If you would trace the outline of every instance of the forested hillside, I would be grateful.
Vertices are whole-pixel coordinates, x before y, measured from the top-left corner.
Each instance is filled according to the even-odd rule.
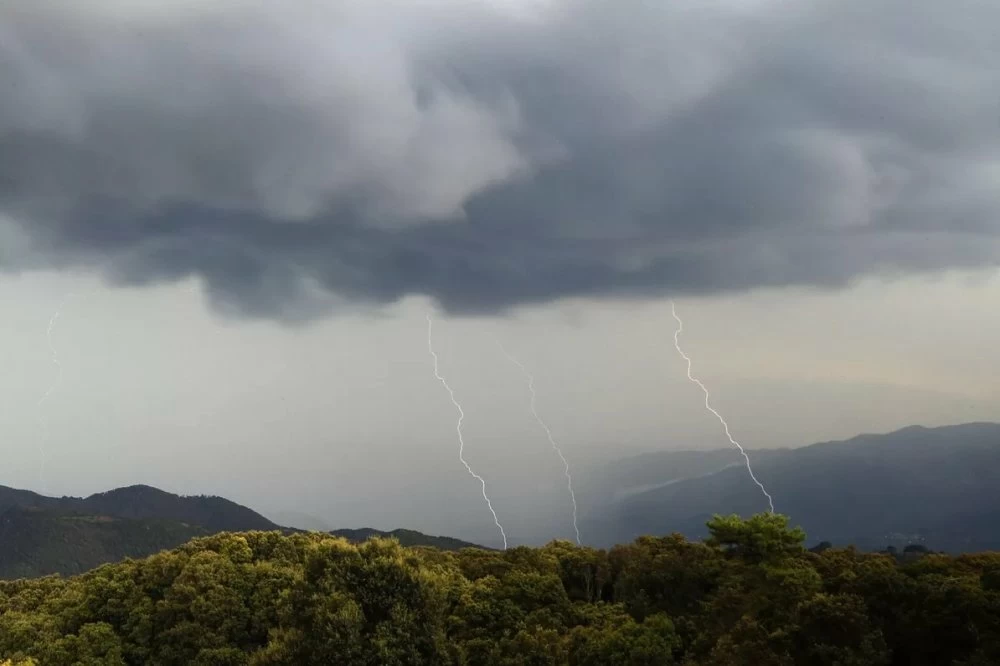
[[[1000,549],[1000,437],[1000,423],[971,423],[937,428],[909,427],[889,434],[861,435],[845,441],[820,443],[795,449],[750,451],[754,471],[773,496],[777,510],[808,531],[814,542],[827,540],[839,545],[853,544],[872,551],[917,540],[935,550],[966,552]],[[705,523],[714,513],[749,515],[768,508],[766,500],[746,472],[744,460],[734,447],[712,451],[686,451],[651,453],[613,463],[580,476],[578,495],[583,503],[584,534],[596,545],[606,546],[629,541],[642,534],[662,534],[678,531],[694,539],[706,536]]]
[[[181,522],[199,526],[209,531],[271,530],[278,528],[276,524],[251,509],[221,497],[204,495],[182,496],[144,485],[133,485],[91,495],[87,497],[48,497],[29,491],[0,486],[0,511],[13,507],[45,509],[50,511],[109,516],[132,519],[155,519]]]
[[[180,496],[147,486],[129,486],[82,498],[68,497],[54,498],[27,491],[0,486],[0,579],[24,578],[55,574],[77,574],[127,557],[138,558],[180,546],[192,538],[225,531],[260,530],[280,530],[289,534],[298,530],[280,527],[252,510],[221,497],[211,496]],[[385,532],[369,528],[336,530],[332,533],[356,544],[372,537],[393,537],[403,546],[432,546],[447,551],[478,545],[448,537],[427,535],[413,530],[400,529]]]
[[[47,497],[33,492],[0,486],[0,578],[31,577],[55,573],[66,574],[81,573],[105,563],[119,561],[126,557],[142,557],[183,544],[193,537],[228,531],[281,529],[276,525],[252,510],[224,498],[213,496],[180,496],[147,486],[135,485],[81,498],[73,497]]]
[[[85,572],[105,563],[118,561],[126,557],[142,557],[180,545],[194,537],[211,533],[200,527],[177,522],[155,519],[135,520],[103,515],[79,514],[15,507],[0,515],[0,578],[33,577],[53,573],[72,574]]]
[[[505,552],[466,549],[456,552],[404,547],[391,540],[376,539],[360,545],[319,533],[285,535],[275,532],[226,533],[197,539],[182,547],[141,560],[109,565],[76,577],[0,582],[0,659],[33,659],[42,664],[272,664],[590,666],[752,666],[824,665],[854,666],[951,664],[977,666],[1000,663],[1000,554],[952,556],[928,554],[906,562],[887,555],[832,549],[814,553],[803,548],[804,534],[779,515],[762,514],[751,518],[715,517],[707,525],[711,536],[701,544],[677,536],[647,537],[605,552],[556,541],[542,548],[518,547]]]

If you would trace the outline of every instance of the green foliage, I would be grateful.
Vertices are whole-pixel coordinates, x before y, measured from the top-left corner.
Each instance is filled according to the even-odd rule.
[[[347,664],[366,666],[656,666],[761,665],[878,666],[954,664],[972,666],[1000,663],[1000,553],[952,557],[931,553],[914,560],[833,548],[813,552],[803,549],[804,535],[782,516],[760,515],[745,519],[715,516],[708,524],[711,535],[704,543],[692,543],[679,536],[647,537],[605,552],[557,540],[542,548],[441,550],[403,547],[396,539],[376,538],[360,544],[320,533],[285,535],[275,532],[227,533],[196,539],[172,551],[103,567],[78,576],[0,582],[0,658],[3,664],[89,665],[174,664],[216,665]]]
[[[329,532],[335,536],[343,537],[352,543],[362,543],[376,537],[396,539],[401,545],[408,547],[428,546],[442,550],[456,551],[465,548],[481,548],[472,543],[449,537],[439,536],[430,536],[414,530],[398,529],[388,532],[367,528],[361,529],[340,529]]]
[[[758,514],[745,521],[736,515],[714,517],[707,524],[710,534],[706,544],[720,549],[729,556],[738,558],[750,564],[780,560],[786,557],[801,554],[806,535],[801,528],[788,529],[788,517],[778,514]]]

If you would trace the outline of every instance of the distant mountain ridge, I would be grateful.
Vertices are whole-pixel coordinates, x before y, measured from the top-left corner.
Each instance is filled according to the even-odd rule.
[[[211,531],[236,531],[281,529],[278,525],[253,510],[221,497],[201,495],[195,496],[181,496],[146,485],[133,485],[91,495],[85,498],[69,497],[47,497],[34,492],[0,486],[0,512],[14,506],[84,514],[99,514],[130,519],[162,519],[197,525]]]
[[[47,497],[34,492],[0,486],[0,578],[29,577],[54,573],[73,574],[128,557],[142,557],[181,545],[192,538],[225,531],[278,530],[282,528],[249,508],[218,496],[180,496],[145,485],[135,485],[85,497]]]
[[[56,573],[66,575],[80,573],[127,557],[138,558],[180,546],[193,538],[223,532],[272,531],[294,532],[300,530],[281,526],[249,508],[218,496],[179,496],[147,485],[134,485],[91,495],[87,497],[49,497],[30,491],[0,486],[0,578],[34,577]],[[394,537],[407,546],[431,546],[446,550],[481,546],[449,537],[429,536],[416,531],[400,529],[388,533],[364,527],[356,530],[335,530],[330,532],[356,543],[374,537]]]
[[[804,528],[812,541],[824,540],[876,549],[899,540],[925,542],[933,548],[956,551],[1000,549],[1000,520],[996,520],[1000,503],[1000,423],[974,423],[936,428],[913,426],[883,435],[864,434],[841,442],[825,442],[795,449],[749,451],[754,471],[774,498],[776,510]],[[738,451],[717,451],[649,454],[611,464],[611,483],[602,485],[592,479],[589,530],[603,546],[628,541],[641,534],[659,534],[677,531],[694,538],[705,534],[704,522],[715,513],[736,513],[747,515],[768,509],[766,500],[747,474]],[[658,478],[660,485],[644,490],[640,487]]]
[[[936,550],[963,551],[1000,550],[1000,423],[976,423],[938,428],[910,427],[883,435],[861,435],[845,441],[819,443],[804,448],[749,451],[755,472],[775,499],[775,509],[805,529],[812,544],[825,541],[875,550],[916,541]],[[85,497],[48,497],[29,491],[0,486],[0,578],[76,573],[127,557],[140,557],[181,545],[192,538],[225,531],[276,530],[292,532],[247,507],[216,496],[181,496],[138,484]],[[705,522],[715,513],[748,515],[768,509],[765,499],[747,475],[742,457],[734,448],[709,451],[656,452],[625,459],[580,474],[581,529],[588,544],[600,546],[629,542],[639,535],[679,532],[695,539],[705,534]],[[454,538],[431,536],[403,528],[389,532],[366,528],[323,530],[356,543],[374,537],[394,537],[406,546],[423,545],[448,550],[482,546]]]
[[[83,500],[87,509],[96,513],[106,513],[125,518],[143,519],[152,518],[171,520],[198,525],[211,532],[228,531],[273,530],[281,527],[253,510],[224,498],[216,496],[179,496],[149,486],[135,485],[92,495]]]

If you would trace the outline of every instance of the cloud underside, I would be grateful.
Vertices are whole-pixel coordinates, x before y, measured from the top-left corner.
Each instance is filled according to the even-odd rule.
[[[269,6],[233,0],[218,3],[101,1],[79,6],[48,0],[13,0],[0,9],[0,264],[11,270],[87,266],[118,282],[137,285],[200,275],[218,307],[232,314],[307,320],[350,302],[389,303],[410,294],[429,294],[453,312],[488,312],[565,297],[707,293],[784,285],[840,286],[872,273],[909,273],[995,265],[1000,257],[1000,50],[992,27],[1000,23],[1000,6],[971,0],[801,3],[773,0],[711,3],[574,0],[504,5],[438,0],[405,3],[289,2]]]

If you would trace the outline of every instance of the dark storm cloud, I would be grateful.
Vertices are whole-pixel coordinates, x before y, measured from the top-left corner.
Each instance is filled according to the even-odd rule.
[[[115,280],[134,284],[203,275],[219,308],[253,316],[310,317],[348,301],[389,302],[411,293],[429,294],[454,311],[489,311],[567,296],[711,292],[773,285],[839,286],[871,272],[915,272],[995,264],[1000,256],[1000,73],[999,6],[981,2],[784,3],[780,2],[667,3],[582,1],[553,3],[527,20],[485,6],[440,0],[404,3],[283,3],[266,10],[248,3],[88,3],[86,7],[36,1],[7,3],[0,11],[0,236],[0,261],[9,266],[97,265]]]

